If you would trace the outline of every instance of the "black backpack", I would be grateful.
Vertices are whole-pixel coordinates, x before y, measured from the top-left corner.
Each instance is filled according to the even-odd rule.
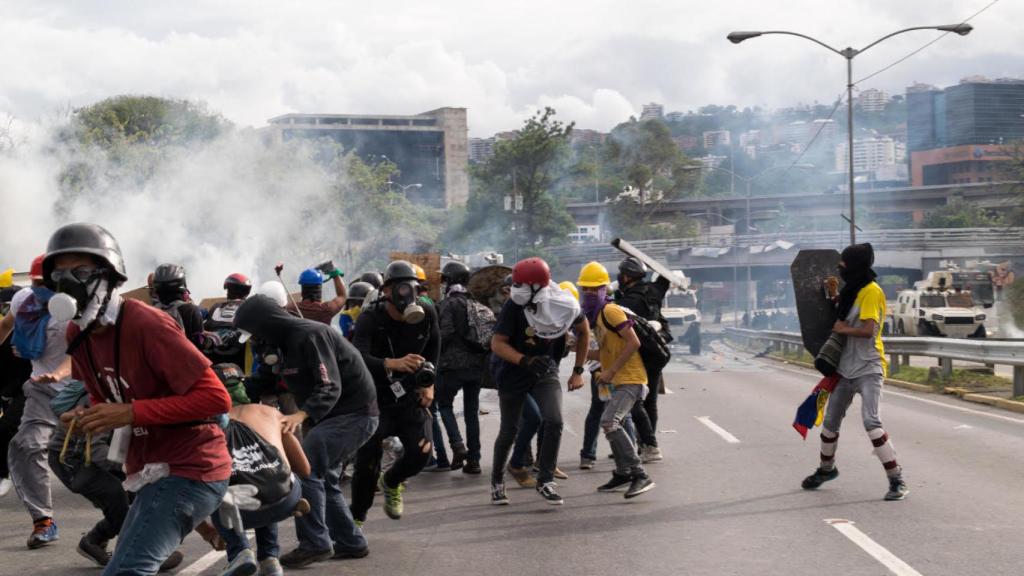
[[[647,371],[660,371],[671,361],[671,353],[664,337],[645,319],[626,308],[622,308],[626,315],[633,323],[633,328],[641,344],[639,352],[642,361]],[[616,329],[609,324],[602,309],[600,313],[601,321],[608,330],[613,332],[621,338]]]
[[[158,303],[154,306],[168,314],[183,330],[185,328],[184,321],[178,308],[186,303],[181,300],[176,300],[169,304]]]
[[[276,447],[266,441],[245,424],[236,420],[231,420],[225,431],[229,451],[232,457],[232,468],[229,485],[255,485],[258,491],[256,497],[263,505],[275,504],[289,494],[292,486],[291,471],[284,455],[279,453]]]

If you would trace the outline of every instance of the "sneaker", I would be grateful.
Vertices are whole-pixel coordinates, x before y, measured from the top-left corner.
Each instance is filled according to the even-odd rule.
[[[348,551],[342,550],[335,546],[335,552],[331,559],[336,560],[366,558],[369,554],[369,548],[365,547],[361,549],[353,551]]]
[[[78,544],[77,551],[80,555],[94,562],[100,566],[106,566],[110,559],[111,555],[107,548],[109,541],[98,537],[91,531],[82,536]]]
[[[630,476],[624,476],[613,472],[612,477],[609,481],[597,488],[597,491],[602,492],[615,492],[626,488],[631,485],[632,480]]]
[[[566,473],[556,466],[553,472],[553,477],[557,479],[564,480],[568,479],[569,477]],[[536,473],[540,471],[538,463],[534,463],[532,467],[532,472]]]
[[[650,479],[650,477],[645,474],[640,476],[635,476],[632,480],[629,488],[624,495],[624,498],[630,499],[645,493],[653,489],[656,485],[654,481]]]
[[[157,572],[166,572],[171,571],[178,567],[183,562],[184,556],[180,550],[175,550],[161,565]]]
[[[889,478],[889,490],[885,495],[884,500],[889,501],[894,501],[903,500],[909,492],[909,489],[901,476],[897,476]]]
[[[565,502],[556,490],[556,486],[554,482],[548,482],[536,487],[537,491],[540,495],[548,504],[555,505],[561,505]]]
[[[284,572],[279,560],[274,557],[268,557],[261,561],[260,560],[258,576],[283,576]]]
[[[467,460],[462,470],[464,474],[477,475],[481,474],[482,470],[479,461],[471,460]]]
[[[458,443],[452,447],[452,460],[450,466],[450,470],[459,470],[464,467],[468,455],[468,451],[463,443]]]
[[[819,467],[813,474],[805,478],[802,483],[802,488],[807,490],[816,489],[826,482],[837,478],[839,474],[837,467],[834,467],[830,470],[825,470]]]
[[[655,462],[663,460],[663,455],[658,446],[644,446],[640,452],[640,456],[642,463],[646,463]]]
[[[51,518],[45,518],[34,522],[33,531],[28,540],[27,545],[29,549],[36,549],[47,545],[59,539],[59,532],[56,522]]]
[[[386,485],[384,478],[384,474],[380,474],[379,485],[384,496],[384,511],[389,518],[396,520],[400,519],[404,510],[403,499],[402,495],[405,489],[404,483],[395,488],[391,488]]]
[[[535,478],[531,475],[529,467],[516,468],[509,465],[508,470],[511,475],[522,488],[534,488],[537,486]]]
[[[581,457],[580,462],[579,468],[582,470],[588,470],[593,469],[596,463],[596,459]]]
[[[491,491],[491,501],[492,505],[509,505],[510,501],[507,496],[504,482],[499,484],[492,484]]]
[[[241,551],[228,565],[224,572],[220,576],[251,576],[257,573],[260,567],[253,551],[247,548]]]
[[[355,526],[361,530],[364,524],[365,520],[354,519],[354,522]]]
[[[6,478],[0,478],[0,497],[6,496],[13,488],[13,483],[10,479]]]
[[[309,550],[301,548],[298,548],[280,557],[279,560],[281,565],[288,568],[301,568],[313,563],[329,559],[333,556],[333,550],[329,548],[325,550]]]

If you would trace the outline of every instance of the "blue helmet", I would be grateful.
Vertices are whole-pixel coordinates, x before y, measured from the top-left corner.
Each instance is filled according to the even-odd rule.
[[[299,286],[321,286],[324,282],[324,278],[322,272],[314,268],[305,269],[299,276],[298,281]]]

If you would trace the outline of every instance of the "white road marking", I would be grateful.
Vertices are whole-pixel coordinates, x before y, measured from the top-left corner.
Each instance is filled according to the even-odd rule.
[[[853,522],[845,519],[825,519],[825,521],[887,568],[897,576],[922,576],[919,572],[907,564],[855,527]]]
[[[185,568],[177,572],[177,576],[198,576],[203,572],[225,557],[225,553],[212,550]]]
[[[973,414],[1022,425],[1024,425],[1024,419],[1010,417],[999,414],[983,411],[929,399],[906,393],[893,391],[890,387],[886,386],[884,390],[884,395],[891,395],[933,405],[965,413]],[[817,379],[816,375],[812,373],[777,366],[773,366],[775,369],[811,378]],[[766,361],[765,364],[769,366],[771,361]]]
[[[961,425],[956,426],[955,425],[954,430],[968,430],[973,429],[973,427],[969,425],[965,424],[961,424]]]
[[[697,417],[695,418],[722,438],[727,442],[731,444],[737,444],[741,441],[724,429],[715,423],[708,416]]]

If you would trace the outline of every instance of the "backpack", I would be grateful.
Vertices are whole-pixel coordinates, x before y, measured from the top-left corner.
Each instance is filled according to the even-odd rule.
[[[468,346],[480,352],[489,352],[491,341],[497,321],[494,312],[488,307],[467,296],[466,301],[466,319],[468,327],[467,334],[464,338]]]
[[[220,356],[232,356],[240,353],[244,348],[244,344],[239,342],[240,333],[234,328],[233,321],[237,310],[242,304],[243,300],[229,300],[215,305],[210,309],[209,314],[204,323],[204,330],[218,334],[221,343],[208,352]]]
[[[228,448],[232,458],[232,469],[228,485],[253,485],[257,487],[257,498],[263,506],[275,503],[286,497],[291,489],[291,473],[290,468],[276,447],[266,441],[245,424],[236,420],[231,420],[225,431]]]
[[[17,311],[12,339],[12,344],[23,359],[30,360],[35,360],[42,357],[46,349],[48,324],[51,317],[48,308],[48,302],[52,293],[48,289],[33,287],[31,293],[22,302]]]
[[[166,313],[184,330],[184,321],[178,308],[184,304],[185,302],[181,300],[176,300],[170,304],[157,303],[156,307]]]
[[[639,352],[644,367],[649,371],[660,371],[671,361],[671,352],[663,336],[645,319],[626,308],[621,308],[632,322],[634,330],[641,344]],[[604,325],[609,331],[613,332],[621,338],[622,336],[608,323],[603,308],[599,314]]]

